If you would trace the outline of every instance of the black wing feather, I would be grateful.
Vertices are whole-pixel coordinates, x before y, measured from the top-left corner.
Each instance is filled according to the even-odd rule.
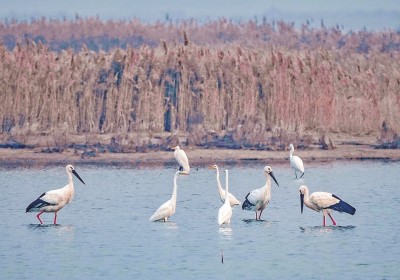
[[[56,205],[57,204],[52,204],[45,201],[41,199],[40,198],[44,196],[47,193],[43,193],[41,196],[34,201],[26,208],[26,212],[30,212],[32,210],[39,209],[43,207],[52,205]]]
[[[344,212],[353,215],[355,214],[356,210],[354,207],[342,200],[337,196],[333,194],[332,195],[333,197],[339,200],[339,202],[335,204],[328,207],[329,208],[335,210],[339,212]]]
[[[252,206],[253,207],[255,206],[247,199],[250,194],[251,193],[248,193],[245,198],[245,200],[242,205],[242,210],[250,210]]]

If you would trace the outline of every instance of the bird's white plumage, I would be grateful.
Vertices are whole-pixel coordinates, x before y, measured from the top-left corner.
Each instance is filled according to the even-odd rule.
[[[310,195],[309,193],[308,186],[302,185],[299,189],[301,201],[301,204],[305,204],[309,208],[313,210],[318,212],[322,211],[323,217],[323,226],[325,226],[326,222],[325,218],[327,214],[331,218],[333,225],[336,225],[336,222],[331,215],[332,210],[336,210],[341,212],[345,212],[353,215],[356,211],[354,207],[345,202],[341,200],[336,196],[331,193],[325,192],[315,192]],[[301,210],[304,207],[301,205]]]
[[[262,212],[267,206],[269,204],[271,197],[271,175],[276,183],[277,183],[270,166],[264,166],[264,173],[266,177],[266,181],[265,185],[258,189],[253,190],[246,195],[246,199],[242,206],[242,209],[247,210],[256,211],[256,220],[260,219]],[[257,212],[260,211],[258,218],[257,216]]]
[[[304,174],[304,170],[305,171],[303,162],[301,158],[293,155],[294,149],[293,143],[289,145],[290,153],[290,165],[293,170],[294,168],[296,179],[297,177],[297,172],[301,172],[301,178]]]
[[[188,158],[184,150],[181,149],[180,146],[177,146],[172,149],[176,150],[174,152],[174,156],[178,163],[180,167],[180,171],[185,174],[189,174],[190,170],[190,167]]]
[[[226,175],[225,200],[224,204],[220,207],[218,214],[218,223],[221,227],[222,224],[227,224],[229,226],[232,215],[232,208],[230,204],[228,195],[226,194],[229,194],[229,185],[228,170],[225,170]]]
[[[44,212],[55,212],[54,223],[56,225],[57,212],[63,208],[67,204],[71,203],[74,195],[74,187],[72,175],[73,174],[83,183],[84,183],[77,173],[72,165],[67,165],[66,170],[68,178],[68,183],[65,187],[58,189],[48,191],[42,194],[39,198],[34,201],[27,207],[26,212],[41,212],[36,216],[42,225],[42,222],[39,216]]]
[[[220,181],[220,176],[219,169],[217,165],[213,165],[208,167],[211,169],[216,169],[216,173],[217,183],[218,190],[221,202],[224,203],[225,201],[225,191],[222,187]],[[229,192],[228,191],[228,196],[230,204],[232,207],[238,205],[240,205],[240,201],[233,195]]]
[[[174,214],[176,210],[177,190],[177,179],[180,174],[180,170],[175,173],[174,180],[174,185],[172,194],[170,199],[161,205],[149,219],[149,221],[158,221],[160,220],[167,221],[168,218]]]

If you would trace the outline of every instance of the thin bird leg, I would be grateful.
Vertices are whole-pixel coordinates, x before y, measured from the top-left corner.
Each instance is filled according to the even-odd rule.
[[[36,216],[40,222],[40,224],[43,224],[42,220],[40,219],[40,215],[45,211],[42,211]]]
[[[301,179],[304,175],[304,171],[300,177]]]
[[[53,213],[55,214],[54,217],[54,225],[58,224],[57,223],[57,212]]]
[[[258,214],[257,216],[258,212],[257,209],[255,212],[256,216],[256,220],[258,220]]]
[[[295,177],[297,180],[297,173],[295,169]]]
[[[264,210],[261,210],[259,216],[259,220],[261,220],[261,215],[263,211]]]
[[[323,215],[323,226],[325,227],[326,226],[326,222],[325,215]]]
[[[332,221],[333,225],[334,225],[338,224],[336,222],[331,215],[332,214],[328,214]]]

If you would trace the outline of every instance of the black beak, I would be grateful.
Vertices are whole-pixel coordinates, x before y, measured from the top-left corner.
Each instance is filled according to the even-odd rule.
[[[300,197],[301,207],[301,213],[303,213],[304,199],[304,194],[300,193]]]
[[[279,185],[272,171],[270,174],[270,175],[278,186],[279,186]]]
[[[84,182],[75,170],[72,170],[72,172],[84,185],[85,183]]]

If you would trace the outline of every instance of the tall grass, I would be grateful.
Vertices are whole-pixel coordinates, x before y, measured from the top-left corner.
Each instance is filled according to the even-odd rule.
[[[166,42],[155,47],[144,45],[138,48],[115,49],[96,52],[89,50],[84,44],[79,52],[68,50],[58,52],[50,51],[47,45],[30,41],[23,45],[17,44],[13,50],[8,50],[4,45],[0,46],[0,133],[12,133],[27,137],[38,135],[52,135],[63,140],[71,134],[100,135],[179,134],[188,135],[188,145],[203,145],[212,140],[213,135],[229,136],[224,140],[233,142],[240,146],[270,145],[271,136],[278,136],[284,133],[300,135],[309,132],[339,132],[357,134],[378,134],[384,121],[397,132],[400,128],[400,52],[369,51],[368,54],[328,48],[308,49],[304,50],[282,46],[256,46],[247,47],[236,43],[204,46],[191,41],[191,33],[182,33],[183,43]],[[141,145],[136,137],[129,137],[133,145]]]

